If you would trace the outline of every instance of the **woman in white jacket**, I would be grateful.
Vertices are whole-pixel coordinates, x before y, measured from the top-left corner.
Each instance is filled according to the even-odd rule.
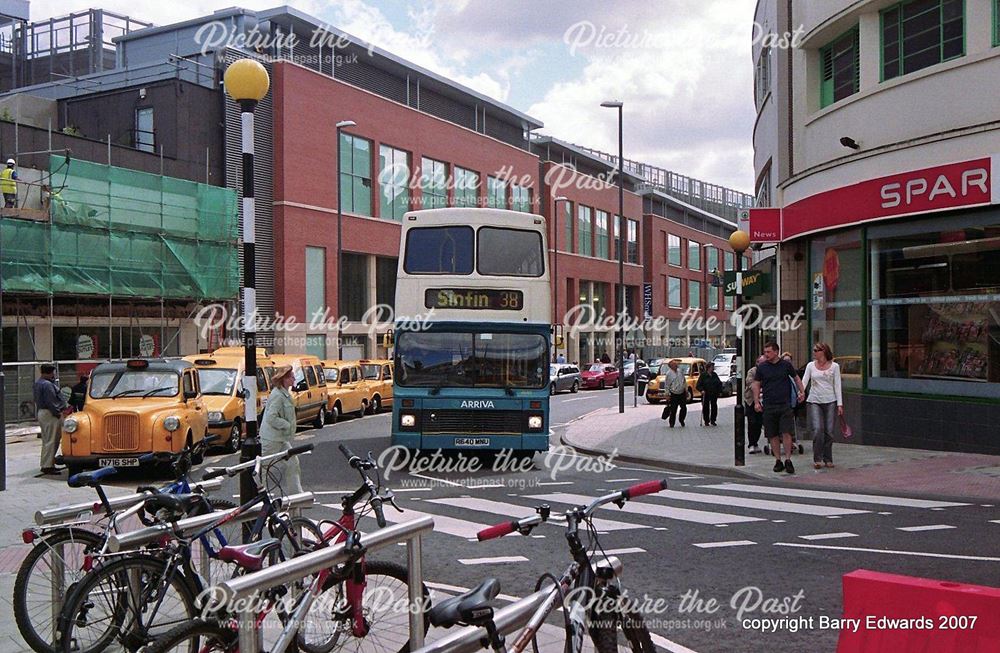
[[[809,427],[813,434],[813,447],[814,469],[825,467],[834,468],[832,454],[833,435],[837,416],[843,416],[843,404],[840,367],[833,359],[831,348],[826,343],[818,342],[813,347],[813,360],[806,367],[802,381],[804,386],[809,386],[807,408]]]
[[[289,389],[294,383],[293,369],[289,366],[279,366],[274,372],[272,379],[272,389],[269,395],[264,413],[259,436],[262,448],[262,455],[266,456],[282,452],[291,448],[296,429],[295,407]],[[276,477],[268,480],[277,482],[284,496],[303,492],[298,456],[293,456],[288,460],[275,463],[270,473]]]

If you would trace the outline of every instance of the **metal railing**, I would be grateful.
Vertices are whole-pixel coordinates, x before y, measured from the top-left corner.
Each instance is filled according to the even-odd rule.
[[[343,543],[323,548],[247,575],[231,579],[214,586],[209,610],[216,610],[235,602],[248,606],[238,615],[240,651],[260,651],[262,647],[262,636],[257,624],[255,602],[241,600],[273,587],[284,585],[331,567],[351,561],[357,557],[357,551]],[[408,562],[409,634],[410,651],[423,647],[423,590],[421,556],[421,537],[434,529],[433,517],[425,516],[414,520],[383,528],[362,537],[365,554],[400,543],[407,544]]]
[[[103,507],[98,500],[66,506],[36,511],[34,517],[35,524],[41,526],[59,523],[70,520],[78,521],[92,517],[94,512],[102,509]],[[138,493],[109,498],[109,503],[113,511],[128,507],[151,496],[149,492]],[[191,484],[191,491],[205,493],[219,489],[222,484],[222,479],[213,479],[211,480]]]

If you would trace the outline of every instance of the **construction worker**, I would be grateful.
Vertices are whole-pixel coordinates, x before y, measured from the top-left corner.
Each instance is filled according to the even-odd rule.
[[[0,171],[0,191],[3,195],[5,208],[15,208],[17,203],[17,182],[18,178],[15,160],[11,158],[7,160],[6,168]]]

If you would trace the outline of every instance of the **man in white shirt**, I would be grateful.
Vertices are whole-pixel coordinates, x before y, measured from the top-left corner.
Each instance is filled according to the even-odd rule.
[[[665,375],[664,387],[670,395],[669,404],[665,407],[661,419],[669,419],[669,427],[673,428],[677,417],[678,407],[680,411],[679,418],[680,427],[684,427],[687,413],[687,379],[678,369],[678,360],[670,360],[668,364],[668,370]]]

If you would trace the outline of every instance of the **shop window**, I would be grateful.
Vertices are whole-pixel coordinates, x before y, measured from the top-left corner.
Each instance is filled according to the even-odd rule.
[[[870,388],[878,389],[956,395],[996,397],[1000,390],[1000,284],[1000,222],[995,217],[977,221],[967,220],[963,223],[936,221],[933,226],[913,224],[895,229],[889,227],[871,230],[872,254],[871,342],[872,352]]]
[[[864,356],[862,318],[862,302],[864,258],[862,253],[860,230],[854,230],[849,232],[815,239],[811,242],[811,262],[809,296],[812,330],[812,342],[823,342],[829,345],[841,369],[843,387],[848,388],[861,388]]]
[[[341,314],[351,321],[360,321],[368,306],[367,293],[367,264],[365,255],[343,253],[343,268],[341,272],[341,291],[344,295],[340,300],[340,308]]]
[[[395,304],[395,288],[398,266],[398,258],[376,257],[376,303],[381,307],[376,321],[391,321],[391,310]]]
[[[910,0],[881,11],[882,49],[882,79],[887,80],[965,55],[965,21],[964,8],[965,0]]]
[[[859,27],[855,27],[820,50],[821,81],[820,106],[822,108],[859,92],[860,76]]]
[[[340,151],[340,176],[339,185],[341,196],[342,208],[344,212],[365,216],[371,216],[371,144],[368,140],[347,134],[341,133]]]

